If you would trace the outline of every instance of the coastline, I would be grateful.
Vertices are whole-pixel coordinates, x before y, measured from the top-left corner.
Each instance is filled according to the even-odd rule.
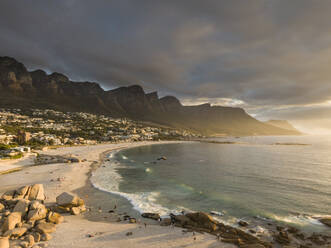
[[[113,150],[118,150],[138,146],[168,143],[170,142],[136,142],[134,143],[104,144],[88,146],[72,147],[67,147],[49,150],[40,153],[50,155],[64,155],[73,154],[79,157],[84,162],[69,164],[52,164],[36,166],[27,166],[16,172],[2,175],[0,181],[0,193],[25,185],[40,183],[44,185],[47,198],[45,203],[50,203],[55,202],[55,197],[63,192],[71,192],[83,198],[89,210],[85,214],[78,216],[65,215],[65,219],[64,223],[60,224],[53,236],[53,239],[48,242],[49,247],[53,248],[68,247],[110,247],[144,247],[221,247],[230,248],[236,246],[218,241],[214,236],[207,234],[195,234],[194,238],[191,233],[184,233],[182,228],[172,227],[160,227],[157,222],[150,220],[141,218],[139,213],[133,210],[129,203],[125,198],[101,191],[93,187],[89,179],[93,170],[97,169],[101,165],[104,160],[106,155]],[[116,213],[123,214],[128,214],[137,219],[137,223],[133,224],[124,221],[118,222],[118,215],[108,212],[116,206]],[[133,232],[131,236],[125,235],[129,232]]]
[[[182,143],[186,141],[167,141],[163,142],[141,142],[65,147],[39,152],[43,155],[75,156],[80,159],[80,163],[62,163],[32,166],[24,160],[12,160],[14,167],[18,161],[27,164],[18,171],[12,173],[0,175],[0,193],[26,185],[40,183],[44,185],[47,198],[46,204],[53,203],[58,195],[64,192],[74,193],[85,201],[88,211],[78,216],[66,215],[64,223],[58,225],[57,231],[53,234],[53,239],[48,242],[49,247],[59,248],[64,247],[110,247],[145,247],[221,247],[229,248],[238,246],[228,243],[222,242],[213,235],[206,233],[188,232],[187,228],[170,226],[160,226],[159,222],[141,217],[140,213],[136,211],[130,201],[123,196],[101,190],[95,187],[90,179],[94,172],[108,160],[107,155],[112,152],[118,152],[122,150],[140,146],[173,143]],[[267,236],[271,238],[277,232],[280,227],[284,230],[290,230],[287,225],[279,225],[269,219],[264,220],[256,218],[250,221],[250,228],[262,227],[268,232]],[[136,224],[125,220],[125,215],[136,219]],[[247,232],[251,230],[244,228],[239,228]],[[301,232],[292,234],[292,238],[297,234]],[[256,234],[260,238],[264,237]]]

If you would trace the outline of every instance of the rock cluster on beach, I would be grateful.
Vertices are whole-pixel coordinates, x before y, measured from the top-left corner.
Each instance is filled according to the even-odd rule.
[[[75,156],[71,155],[62,156],[58,155],[50,155],[38,154],[38,155],[35,160],[35,165],[51,164],[60,163],[79,163],[80,161],[80,159]]]
[[[176,215],[170,213],[170,218],[162,218],[156,213],[146,213],[142,214],[142,217],[148,218],[160,221],[160,226],[168,226],[173,225],[178,227],[185,228],[189,231],[196,232],[205,232],[216,236],[220,241],[234,244],[242,248],[255,248],[284,247],[291,248],[298,247],[302,248],[309,247],[331,247],[330,244],[331,236],[314,233],[310,235],[303,234],[299,229],[290,226],[284,227],[285,226],[274,225],[274,227],[270,227],[271,236],[260,236],[251,228],[250,223],[242,220],[238,221],[238,228],[224,224],[216,220],[206,213],[202,212],[194,212],[196,213],[191,213]]]
[[[237,245],[241,247],[272,247],[272,244],[262,240],[252,235],[237,228],[232,227],[219,222],[213,218],[209,214],[202,212],[196,212],[194,213],[189,213],[181,215],[171,215],[171,222],[176,226],[181,227],[200,232],[206,232],[212,234],[216,236],[223,242],[232,243]]]
[[[45,196],[44,188],[42,184],[36,184],[34,185],[22,187],[16,190],[9,191],[3,194],[0,199],[0,248],[9,248],[9,240],[11,240],[11,247],[24,248],[34,247],[33,248],[45,247],[48,245],[41,241],[47,241],[52,238],[51,233],[55,232],[56,226],[64,221],[64,217],[60,213],[66,212],[64,213],[78,214],[86,210],[83,200],[77,197],[67,193],[63,193],[57,197],[57,204],[48,207],[44,204]]]

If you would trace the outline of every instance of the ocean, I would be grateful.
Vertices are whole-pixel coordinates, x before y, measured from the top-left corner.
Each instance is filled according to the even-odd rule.
[[[241,219],[264,218],[299,226],[308,230],[319,231],[326,228],[313,217],[331,215],[331,136],[270,136],[264,137],[220,138],[211,140],[219,142],[234,142],[230,144],[198,142],[142,146],[108,154],[110,161],[95,171],[91,180],[95,187],[127,198],[138,212],[157,212],[163,215],[185,211],[214,211],[222,216],[222,220],[231,224]]]

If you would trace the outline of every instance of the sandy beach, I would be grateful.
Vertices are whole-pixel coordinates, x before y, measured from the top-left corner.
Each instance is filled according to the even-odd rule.
[[[156,222],[141,218],[138,213],[133,210],[127,200],[95,189],[90,183],[89,178],[92,170],[102,163],[103,158],[105,154],[111,151],[144,145],[158,144],[163,142],[141,142],[135,143],[106,144],[90,146],[64,147],[41,152],[39,154],[58,155],[74,155],[86,162],[67,164],[52,164],[36,166],[26,166],[32,163],[31,156],[27,156],[19,161],[4,161],[0,162],[0,171],[9,170],[18,166],[25,166],[22,170],[12,173],[0,175],[0,193],[26,185],[40,183],[44,185],[47,199],[45,203],[50,203],[55,202],[55,197],[64,192],[69,192],[75,194],[84,199],[89,210],[84,214],[77,216],[65,215],[65,221],[57,227],[56,231],[53,235],[53,239],[48,242],[48,247],[76,247],[74,248],[83,247],[121,247],[125,248],[132,247],[207,247],[236,247],[230,244],[222,243],[213,236],[208,234],[195,234],[183,232],[183,229],[175,227],[162,227]],[[108,211],[117,205],[116,213],[126,213],[137,218],[137,223],[133,224],[126,222],[118,222],[114,214]],[[129,236],[125,235],[129,232],[133,233]]]

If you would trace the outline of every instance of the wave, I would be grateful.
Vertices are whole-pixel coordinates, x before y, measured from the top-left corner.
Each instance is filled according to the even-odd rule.
[[[157,203],[157,199],[160,197],[160,192],[150,192],[132,193],[120,192],[119,187],[120,183],[123,179],[119,173],[115,170],[126,166],[119,163],[114,159],[110,161],[111,166],[98,168],[95,172],[92,173],[91,182],[94,187],[102,191],[110,193],[121,196],[127,199],[132,205],[135,210],[141,213],[148,212],[156,212],[163,216],[169,216],[170,213],[180,213],[184,208],[179,207],[175,209],[169,209]],[[147,170],[147,167],[146,172],[150,174],[151,170]],[[111,153],[113,154],[108,157],[113,157],[115,153]]]
[[[271,218],[277,221],[283,222],[296,225],[303,226],[312,225],[316,225],[323,226],[323,224],[317,219],[312,216],[304,214],[300,214],[296,215],[290,215],[286,216],[272,215]]]

